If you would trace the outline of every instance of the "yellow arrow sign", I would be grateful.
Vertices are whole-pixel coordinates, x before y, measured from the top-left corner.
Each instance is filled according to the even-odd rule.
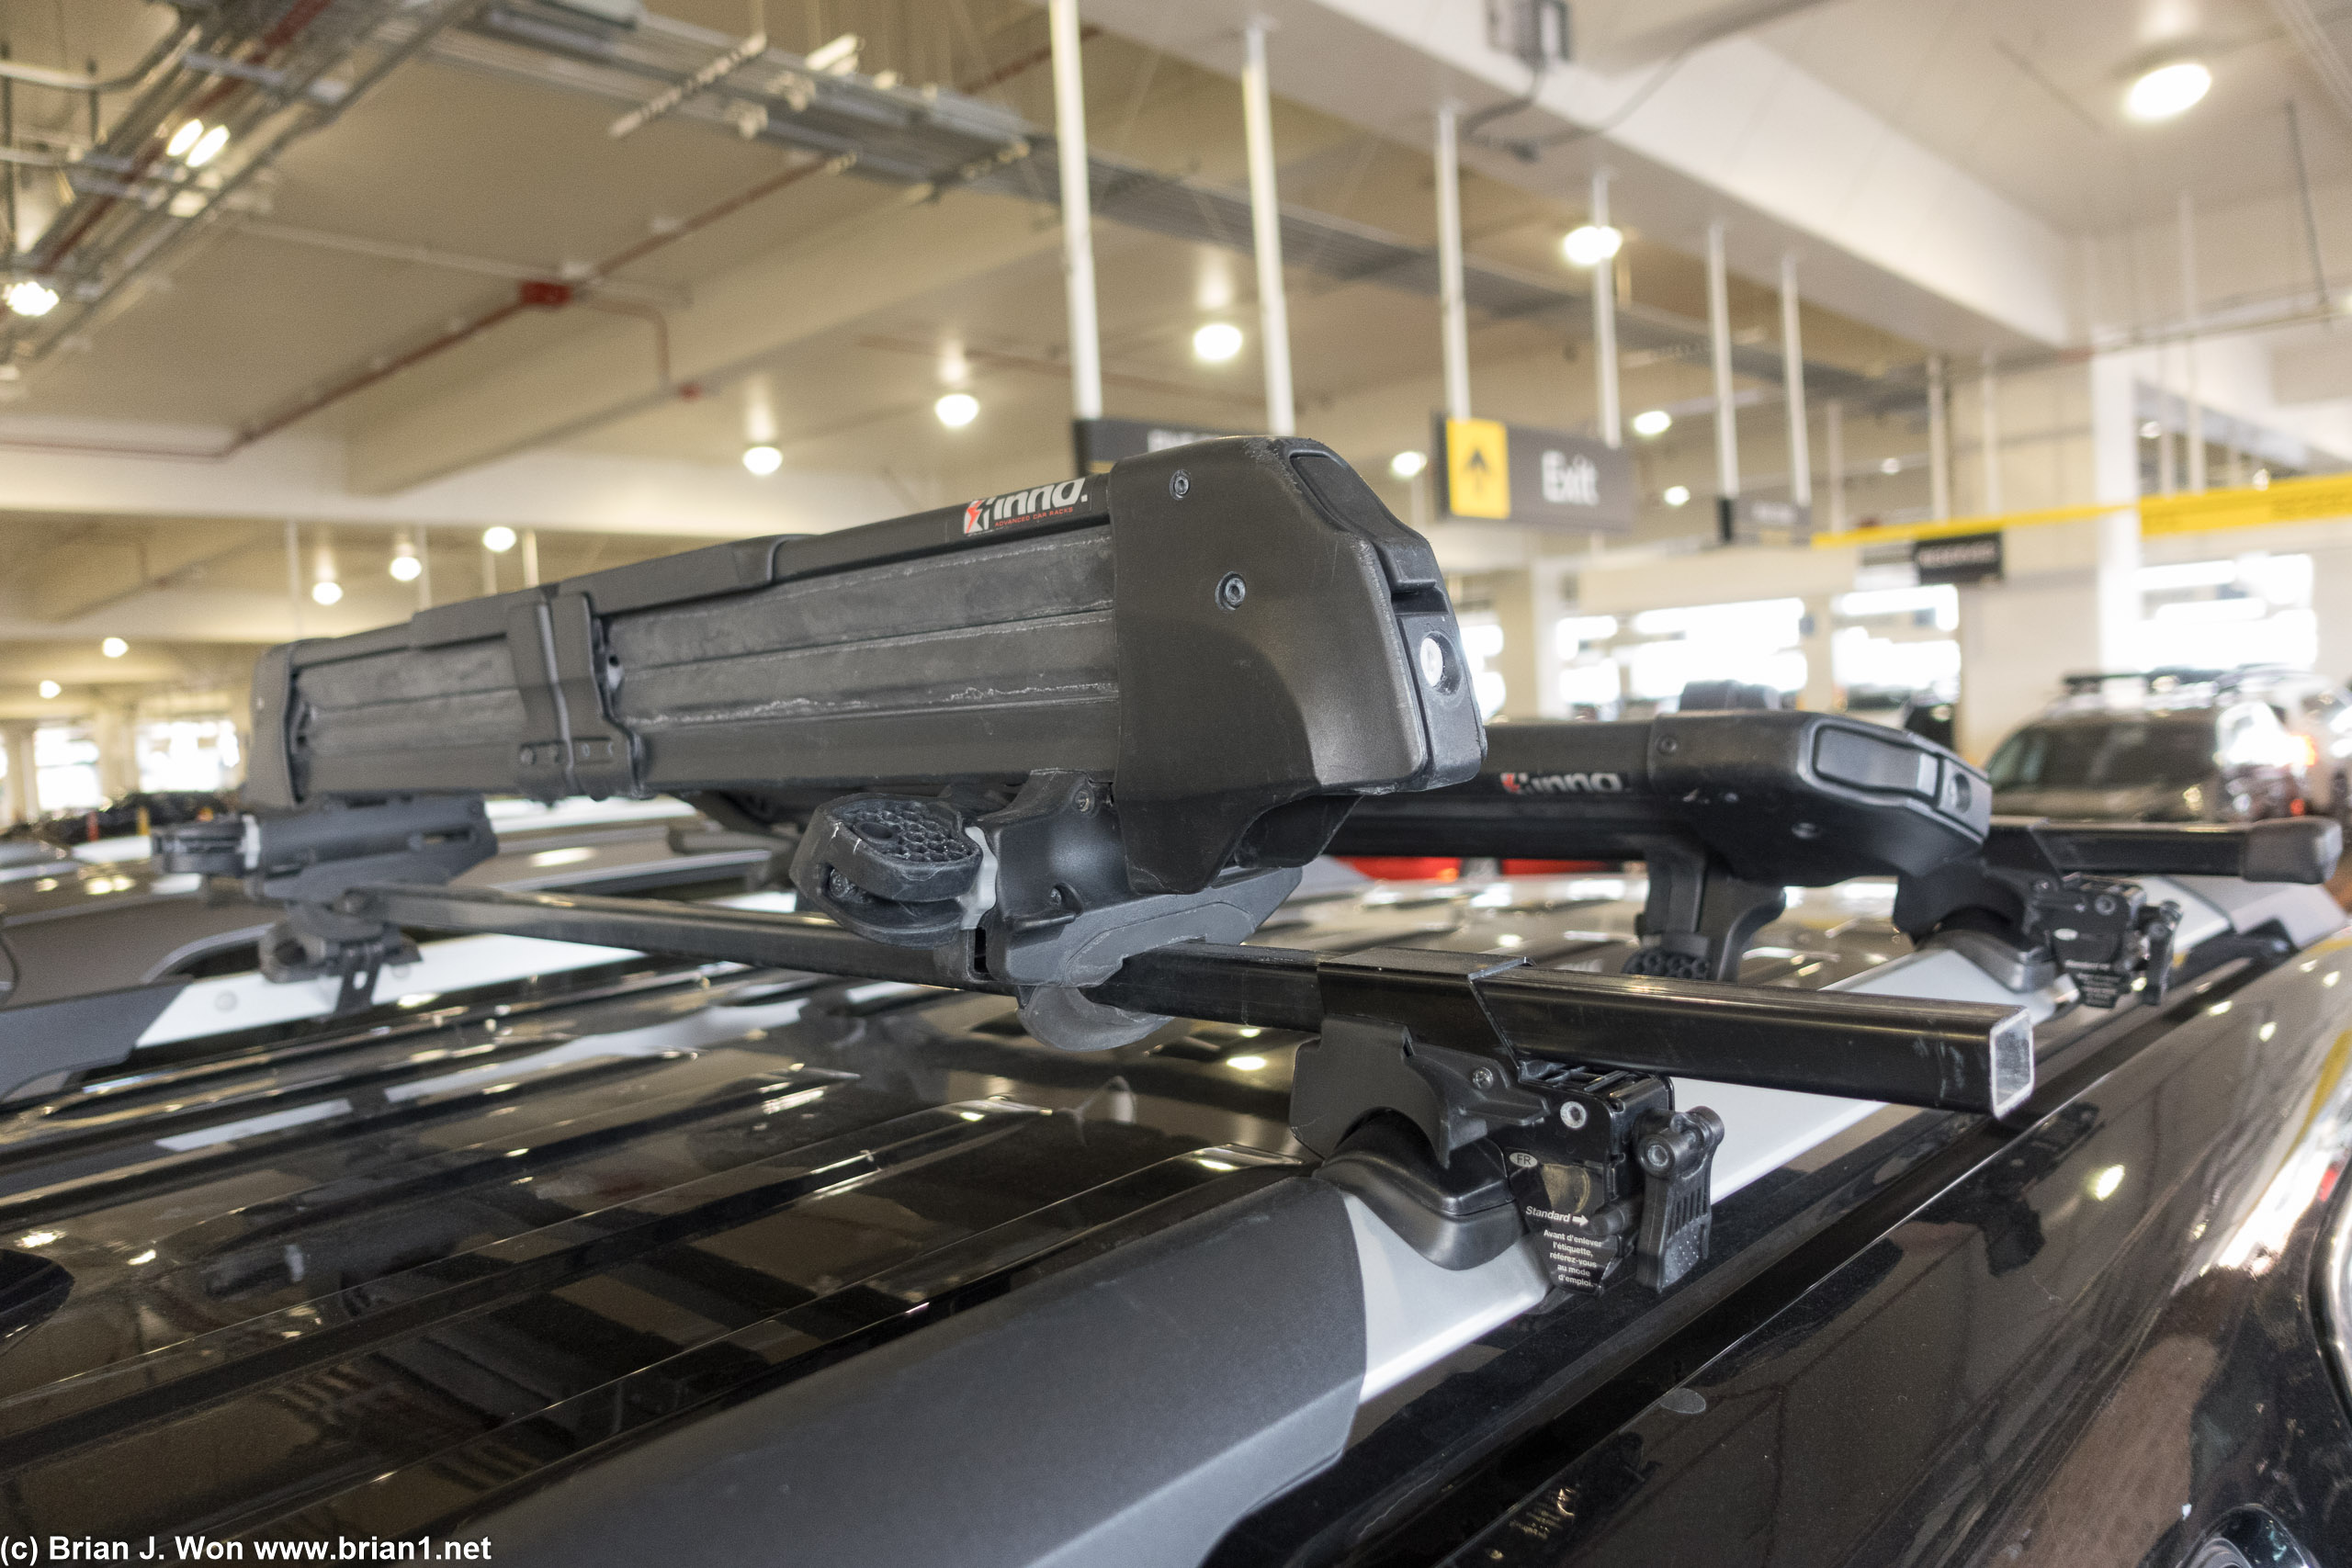
[[[1476,419],[1450,419],[1445,422],[1448,513],[1453,516],[1505,520],[1511,516],[1506,426],[1499,421]]]

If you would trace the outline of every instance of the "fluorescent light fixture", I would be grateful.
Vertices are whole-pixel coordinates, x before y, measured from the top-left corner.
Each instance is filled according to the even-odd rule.
[[[103,656],[108,659],[118,659],[123,657],[128,651],[128,644],[122,637],[110,636],[102,640],[100,648]]]
[[[165,151],[167,155],[174,158],[183,157],[205,133],[206,128],[200,119],[190,118],[176,129],[167,143]]]
[[[2201,101],[2211,86],[2211,73],[2203,63],[2194,61],[2180,61],[2159,66],[2141,75],[2129,89],[2125,103],[2126,112],[2138,120],[2152,121],[2173,118]]]
[[[1244,343],[1244,335],[1239,328],[1230,323],[1218,321],[1203,324],[1193,335],[1193,350],[1196,357],[1207,362],[1221,362],[1232,359],[1240,352]]]
[[[1666,504],[1671,507],[1679,507],[1688,503],[1690,499],[1691,493],[1689,487],[1678,484],[1668,488],[1663,493],[1663,499]]]
[[[508,526],[501,525],[487,527],[481,535],[481,545],[493,554],[503,554],[512,549],[517,542],[517,536],[514,530]]]
[[[57,698],[62,693],[62,685],[54,680],[44,680],[39,682],[39,694],[45,700]]]
[[[957,391],[942,395],[934,404],[934,412],[942,423],[951,428],[960,428],[970,424],[979,412],[979,405],[976,398],[967,393]]]
[[[1634,434],[1645,437],[1655,437],[1666,432],[1673,423],[1672,416],[1664,409],[1652,409],[1637,413],[1631,422]]]
[[[741,454],[743,467],[753,475],[763,477],[772,475],[779,470],[783,462],[783,455],[775,446],[763,443],[749,446]]]
[[[10,310],[18,315],[29,318],[44,316],[53,310],[61,298],[55,290],[35,279],[22,279],[8,285],[3,296]]]
[[[324,606],[338,604],[343,596],[343,590],[335,580],[329,578],[317,581],[311,589],[311,596],[316,604]]]
[[[225,146],[230,135],[226,126],[215,126],[205,132],[185,157],[186,164],[191,168],[200,168],[213,160]]]
[[[1563,252],[1567,261],[1577,267],[1594,267],[1618,254],[1623,244],[1623,232],[1614,227],[1586,224],[1570,231],[1563,241]]]
[[[1419,450],[1407,450],[1396,453],[1390,460],[1389,470],[1392,476],[1400,480],[1411,480],[1426,469],[1428,460],[1426,454]]]

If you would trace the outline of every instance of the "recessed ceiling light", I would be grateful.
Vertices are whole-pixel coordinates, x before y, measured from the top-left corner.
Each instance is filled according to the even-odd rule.
[[[1614,227],[1585,224],[1570,231],[1563,240],[1563,252],[1567,261],[1579,267],[1593,267],[1617,254],[1622,246],[1623,235]]]
[[[1408,480],[1418,477],[1427,467],[1427,456],[1419,450],[1407,450],[1396,453],[1390,461],[1389,469],[1393,477],[1401,480]]]
[[[503,554],[512,549],[517,542],[517,536],[512,527],[501,525],[487,527],[481,535],[481,545],[493,554]]]
[[[2125,107],[2131,117],[2145,121],[2162,120],[2180,114],[2204,98],[2211,85],[2211,73],[2203,63],[2194,61],[2179,61],[2159,66],[2141,75],[2128,91]]]
[[[1653,409],[1637,413],[1631,422],[1634,434],[1645,437],[1656,437],[1668,430],[1673,423],[1672,416],[1664,409]]]
[[[103,656],[109,659],[118,659],[122,657],[128,652],[128,644],[122,637],[109,636],[101,641],[101,651]]]
[[[2143,423],[2140,427],[2139,434],[2142,438],[2151,440],[2158,439],[2162,434],[2162,427],[2159,422],[2151,420]]]
[[[215,126],[204,132],[186,155],[185,161],[190,168],[201,167],[211,161],[224,147],[229,138],[228,129],[224,126]]]
[[[942,395],[934,404],[934,413],[942,423],[951,428],[960,428],[970,424],[979,412],[979,403],[971,394],[958,391]]]
[[[783,456],[778,448],[772,445],[763,443],[747,447],[741,455],[741,461],[745,468],[753,475],[763,477],[776,473],[783,464]]]
[[[1671,507],[1679,507],[1686,504],[1690,501],[1691,492],[1687,486],[1676,485],[1668,488],[1663,493],[1663,499],[1666,504]]]
[[[38,689],[41,699],[54,699],[62,694],[62,687],[59,682],[53,680],[40,681]]]
[[[322,579],[314,583],[310,593],[314,602],[323,606],[338,604],[343,596],[343,591],[337,581],[332,579]]]
[[[1239,328],[1230,323],[1218,321],[1203,324],[1193,335],[1193,349],[1195,356],[1204,361],[1222,362],[1235,357],[1243,347],[1244,335]]]
[[[389,572],[397,581],[405,582],[415,581],[422,574],[422,562],[413,553],[396,554],[390,562]]]
[[[22,279],[8,286],[0,297],[5,299],[10,310],[18,315],[29,318],[44,316],[53,310],[61,298],[55,290],[34,279]]]
[[[1903,466],[1901,459],[1896,457],[1889,457],[1882,461],[1880,465],[1881,472],[1887,475],[1895,475],[1901,472]]]

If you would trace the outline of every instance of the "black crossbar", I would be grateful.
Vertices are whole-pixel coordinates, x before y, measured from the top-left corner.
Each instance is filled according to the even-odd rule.
[[[1585,1065],[1997,1115],[2023,1100],[2032,1086],[2031,1025],[2022,1009],[1543,969],[1520,964],[1478,976],[1417,976],[1422,1005],[1460,1010],[1520,1053]],[[618,897],[393,886],[362,889],[369,911],[408,929],[506,933],[840,976],[1001,992],[1012,987],[943,976],[931,953],[865,941],[815,916],[735,910]],[[1181,942],[1136,955],[1089,994],[1095,1001],[1144,1012],[1316,1032],[1324,1022],[1324,955],[1302,950]]]

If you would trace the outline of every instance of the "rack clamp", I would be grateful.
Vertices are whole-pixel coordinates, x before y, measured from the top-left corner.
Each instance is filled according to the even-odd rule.
[[[2027,818],[1995,818],[1981,852],[1901,883],[1893,914],[1894,924],[1916,941],[1934,940],[1962,951],[2015,990],[2034,989],[2069,977],[2086,1005],[2107,1010],[2132,994],[2161,1006],[2174,976],[2173,946],[2182,910],[2177,903],[2152,897],[2139,879],[2160,875],[2211,875],[2257,882],[2318,885],[2333,873],[2342,848],[2342,829],[2333,819],[2296,818],[2237,825],[2063,822]]]
[[[285,916],[260,942],[261,972],[273,983],[330,977],[338,981],[335,1017],[369,1008],[382,967],[415,961],[417,950],[401,930],[353,897],[357,889],[380,882],[437,886],[496,853],[496,840],[480,795],[404,796],[372,802],[331,801],[297,815],[233,817],[160,828],[153,834],[159,863],[164,873],[241,877],[253,897],[284,905]]]
[[[1008,803],[967,786],[928,796],[871,792],[842,797],[814,809],[793,862],[791,877],[807,908],[874,942],[933,950],[949,984],[1010,984],[1033,1031],[1067,1050],[1105,1049],[1139,1041],[1169,1021],[1165,1016],[1103,1005],[1084,995],[1137,953],[1177,942],[1238,942],[1253,932],[1296,887],[1303,873],[1296,865],[1228,869],[1195,893],[1138,891],[1123,848],[1112,784],[1078,771],[1046,770],[1031,773]]]
[[[1295,1135],[1324,1159],[1323,1177],[1354,1194],[1427,1256],[1449,1268],[1471,1268],[1530,1232],[1555,1286],[1597,1293],[1626,1276],[1655,1291],[1671,1288],[1706,1257],[1711,1225],[1711,1170],[1724,1124],[1710,1109],[1676,1110],[1672,1082],[1660,1074],[1589,1067],[1551,1050],[1511,1044],[1486,1004],[1479,982],[1525,965],[1522,959],[1407,949],[1381,949],[1323,960],[1317,967],[1325,1013],[1320,1038],[1299,1048],[1294,1072],[1293,1117]]]

